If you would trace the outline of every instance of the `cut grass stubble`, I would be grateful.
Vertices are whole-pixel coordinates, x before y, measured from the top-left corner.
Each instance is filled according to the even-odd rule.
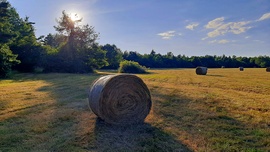
[[[13,80],[0,80],[0,150],[5,151],[83,151],[109,151],[113,149],[117,151],[269,151],[270,127],[270,86],[269,73],[262,69],[246,69],[242,73],[237,69],[209,69],[206,76],[195,75],[194,69],[169,69],[167,70],[149,70],[151,74],[143,75],[138,75],[146,84],[151,91],[153,107],[144,124],[126,127],[111,126],[98,119],[89,109],[87,101],[87,90],[92,81],[99,77],[99,74],[88,75],[72,74],[17,74]]]

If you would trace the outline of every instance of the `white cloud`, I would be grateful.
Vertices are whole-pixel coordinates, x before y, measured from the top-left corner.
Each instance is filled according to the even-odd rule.
[[[174,35],[175,31],[169,31],[165,32],[156,34],[162,37],[162,39],[170,39],[170,38],[175,36],[175,33]]]
[[[204,27],[209,28],[214,28],[214,29],[218,27],[223,24],[224,18],[225,17],[219,17],[221,18],[217,18],[213,20],[208,22],[208,24]]]
[[[223,40],[218,41],[218,43],[223,44],[229,43],[229,41],[225,39],[221,39]]]
[[[200,24],[198,23],[193,23],[188,25],[187,24],[186,29],[193,30]]]
[[[268,19],[270,19],[270,13],[266,13],[262,15],[257,21],[262,21]]]
[[[205,40],[209,38],[210,37],[205,37],[200,40]]]
[[[261,40],[254,40],[254,42],[263,43],[265,42]]]
[[[211,40],[213,41],[209,41],[209,43],[216,43],[218,41],[216,40]]]
[[[210,37],[214,37],[218,36],[222,34],[220,31],[221,30],[215,30],[213,31],[208,33],[207,36]]]
[[[230,23],[229,27],[231,30],[229,31],[235,34],[238,34],[246,32],[247,30],[251,28],[251,26],[245,26],[251,22],[249,21],[244,21],[242,22],[230,22],[231,24]]]
[[[251,36],[246,36],[245,39],[249,39],[250,37]]]
[[[215,40],[209,41],[209,43],[213,43],[224,44],[229,43],[231,41],[224,39],[220,40]]]
[[[217,18],[209,22],[208,23],[205,27],[205,28],[210,29],[215,29],[207,34],[208,37],[216,37],[222,35],[224,35],[228,33],[239,34],[240,34],[245,32],[252,27],[246,25],[250,23],[250,21],[234,22],[224,23],[224,17],[219,17],[221,18]],[[206,39],[205,37],[204,39]]]

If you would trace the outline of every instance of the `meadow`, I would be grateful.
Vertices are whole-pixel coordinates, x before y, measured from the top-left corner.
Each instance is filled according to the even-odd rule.
[[[145,82],[151,92],[152,100],[152,108],[144,123],[131,126],[114,126],[107,124],[98,118],[88,107],[87,92],[91,83],[97,78],[103,75],[112,74],[113,71],[101,71],[95,74],[60,74],[56,73],[46,74],[15,74],[12,79],[0,79],[0,151],[99,151],[225,151],[247,151],[251,152],[262,151],[270,151],[270,72],[266,72],[264,68],[248,68],[241,72],[237,69],[228,69],[208,69],[207,75],[195,75],[195,69],[149,69],[150,74],[137,74]]]

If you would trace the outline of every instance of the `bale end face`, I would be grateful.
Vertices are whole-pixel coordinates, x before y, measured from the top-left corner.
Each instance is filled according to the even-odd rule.
[[[145,83],[138,77],[134,75],[128,74],[122,74],[118,75],[110,75],[102,77],[93,82],[88,95],[89,105],[92,110],[95,114],[106,122],[111,124],[118,125],[129,125],[131,124],[142,123],[151,110],[151,105],[152,105],[150,92],[147,87]]]

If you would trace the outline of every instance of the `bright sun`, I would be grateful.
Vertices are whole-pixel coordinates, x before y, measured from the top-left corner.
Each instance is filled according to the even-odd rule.
[[[72,13],[71,12],[70,17],[72,21],[76,21],[80,19],[80,18],[77,13]]]

